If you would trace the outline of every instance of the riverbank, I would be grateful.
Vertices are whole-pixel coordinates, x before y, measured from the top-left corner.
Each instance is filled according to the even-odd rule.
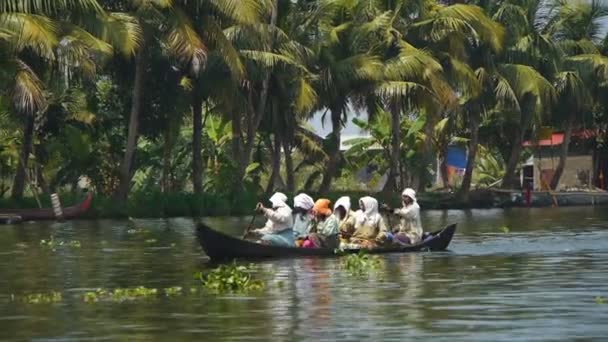
[[[110,197],[95,195],[91,208],[81,217],[87,219],[135,217],[148,218],[215,216],[237,216],[250,215],[257,202],[264,199],[263,195],[246,192],[239,193],[237,197],[208,193],[197,195],[190,193],[172,193],[150,192],[132,194],[126,206],[120,205]],[[492,189],[472,190],[468,201],[460,201],[455,193],[439,192],[428,192],[419,194],[418,199],[423,210],[440,209],[472,209],[518,207],[528,206],[523,192]],[[587,205],[608,205],[608,193],[602,192],[532,192],[529,207]],[[4,208],[38,208],[35,198],[24,198],[20,200],[0,199],[0,210]],[[325,194],[322,196],[334,201],[341,196],[350,196],[355,210],[357,206],[357,199],[371,194],[361,191],[344,191]],[[377,193],[371,195],[377,198],[379,202],[395,207],[400,206],[400,193]],[[85,195],[67,193],[60,195],[62,206],[69,206],[80,202]],[[49,196],[40,196],[42,207],[51,207]],[[319,194],[311,193],[312,198],[320,198]]]

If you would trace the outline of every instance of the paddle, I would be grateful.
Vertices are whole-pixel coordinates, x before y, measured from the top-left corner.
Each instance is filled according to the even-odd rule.
[[[387,204],[383,204],[382,207],[383,209],[386,213],[387,220],[390,228],[389,230],[392,234],[394,228],[391,221],[391,216],[392,210]]]
[[[245,231],[242,237],[242,239],[246,239],[245,238],[249,233],[257,216],[258,212],[257,207],[253,216],[251,220],[248,226],[247,226]]]

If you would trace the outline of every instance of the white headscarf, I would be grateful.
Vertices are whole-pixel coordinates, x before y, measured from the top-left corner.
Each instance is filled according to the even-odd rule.
[[[272,204],[273,208],[284,207],[282,206],[287,206],[286,201],[287,203],[287,196],[281,192],[277,192],[271,196],[269,200]]]
[[[351,207],[351,204],[350,197],[346,196],[342,196],[344,197],[340,197],[335,203],[334,208],[334,213],[339,206],[343,207],[345,209],[346,213],[348,213]]]
[[[402,192],[402,196],[406,196],[410,197],[413,201],[414,202],[416,202],[416,191],[411,188],[407,188]]]
[[[378,211],[378,202],[374,197],[366,196],[359,199],[360,202],[364,205],[365,209],[364,211],[360,210],[358,211],[357,220],[358,224],[363,224],[366,220],[368,224],[372,225],[376,225],[380,221],[381,217]]]
[[[294,203],[294,208],[297,207],[307,210],[311,210],[314,206],[314,202],[313,198],[308,195],[304,193],[301,193],[294,197],[293,201]]]

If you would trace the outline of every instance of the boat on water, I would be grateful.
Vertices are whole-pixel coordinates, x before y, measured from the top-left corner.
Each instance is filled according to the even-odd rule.
[[[367,249],[349,249],[338,251],[326,248],[303,248],[265,245],[231,236],[213,229],[202,223],[197,225],[196,232],[200,245],[206,254],[213,260],[223,260],[239,258],[273,258],[315,256],[335,256],[344,253],[356,253],[362,251],[372,254],[397,253],[404,253],[426,251],[442,251],[446,249],[450,243],[456,230],[456,224],[452,224],[440,230],[425,234],[423,241],[415,245],[407,246],[393,245]]]
[[[39,208],[35,209],[0,209],[0,223],[9,224],[27,221],[56,220],[57,218],[53,209],[51,208]],[[62,218],[66,220],[77,218],[87,211],[90,208],[93,197],[92,193],[88,193],[85,199],[80,204],[68,207],[62,208]]]

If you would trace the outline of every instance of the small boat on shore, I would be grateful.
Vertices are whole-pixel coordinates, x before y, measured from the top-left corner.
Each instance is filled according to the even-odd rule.
[[[56,220],[57,218],[52,208],[39,208],[37,209],[0,209],[0,223],[9,224],[17,223],[25,221]],[[78,205],[62,208],[63,218],[65,220],[76,218],[80,216],[90,208],[93,197],[92,193],[88,193],[86,198]]]
[[[315,256],[336,256],[342,253],[356,253],[363,250],[370,254],[399,253],[404,253],[424,251],[442,251],[446,249],[451,241],[456,229],[456,224],[452,224],[440,230],[426,234],[424,240],[419,244],[408,246],[400,246],[396,245],[379,247],[370,249],[349,249],[342,251],[336,251],[332,249],[324,248],[308,248],[288,247],[265,245],[250,241],[237,238],[217,231],[201,223],[196,227],[196,232],[200,245],[207,255],[213,260],[222,260],[240,258],[273,258],[292,257]]]

